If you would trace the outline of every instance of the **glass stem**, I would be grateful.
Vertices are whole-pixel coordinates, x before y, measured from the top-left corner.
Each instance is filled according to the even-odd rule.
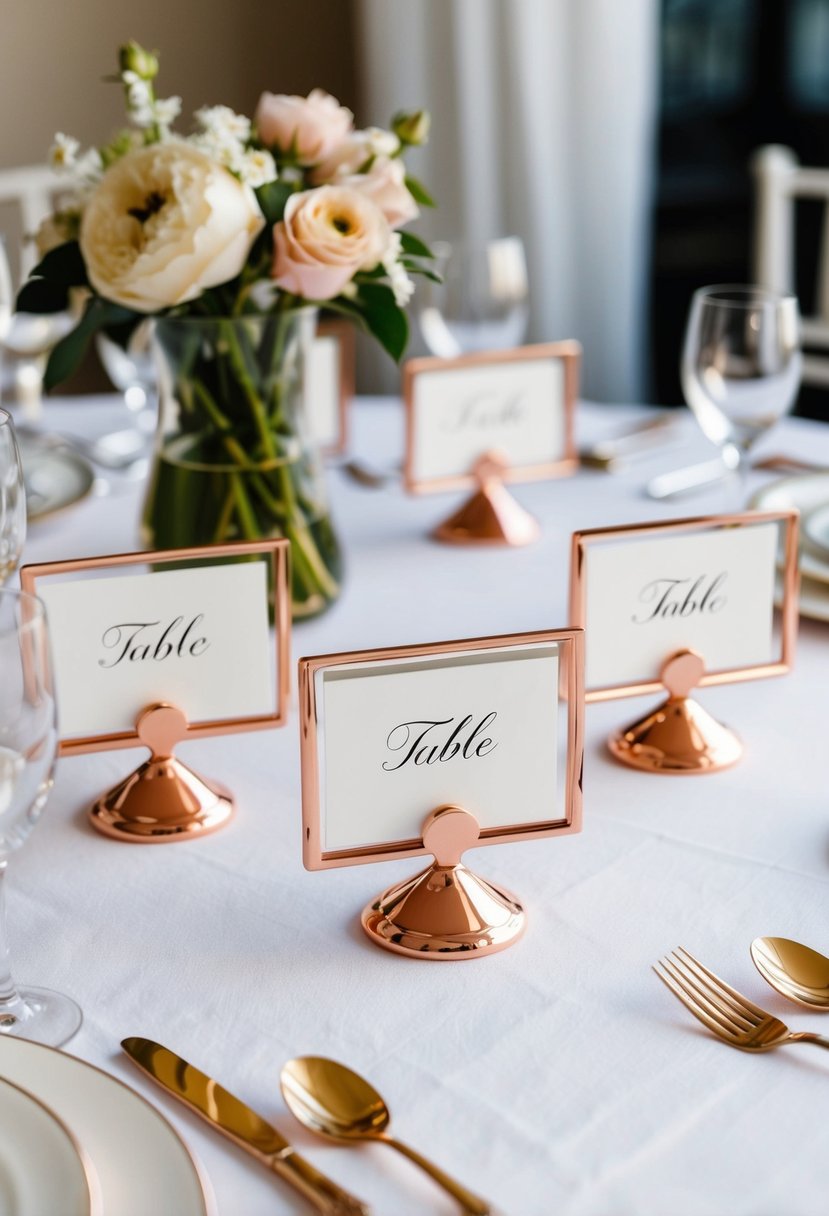
[[[729,471],[726,480],[725,499],[725,510],[730,513],[744,511],[748,496],[748,476],[750,469],[748,450],[737,443],[728,443],[723,449],[722,454],[723,460]]]
[[[746,511],[749,499],[749,477],[751,469],[751,465],[747,449],[740,449],[740,459],[737,468],[738,491],[739,498],[737,508],[738,511]]]
[[[25,1015],[25,1005],[17,990],[11,974],[10,952],[8,946],[5,909],[5,892],[6,886],[5,877],[8,863],[5,859],[0,862],[0,1032],[7,1030],[19,1022]]]

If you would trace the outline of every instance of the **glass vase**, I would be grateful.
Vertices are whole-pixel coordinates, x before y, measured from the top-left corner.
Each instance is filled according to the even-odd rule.
[[[159,366],[159,418],[155,450],[143,515],[143,539],[146,547],[162,549],[286,536],[291,542],[292,598],[294,619],[319,615],[339,596],[342,553],[327,508],[323,468],[307,420],[303,388],[305,361],[317,320],[311,308],[269,315],[226,318],[163,318],[157,321],[155,336]]]

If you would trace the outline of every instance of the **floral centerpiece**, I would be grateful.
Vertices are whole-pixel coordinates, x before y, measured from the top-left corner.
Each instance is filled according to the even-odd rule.
[[[52,160],[66,172],[70,200],[45,222],[37,236],[42,259],[21,291],[17,307],[28,312],[60,311],[80,288],[86,298],[77,325],[52,351],[46,370],[46,388],[56,386],[74,370],[97,331],[125,344],[136,327],[153,316],[160,357],[161,408],[156,453],[143,516],[145,542],[161,548],[282,535],[291,539],[295,615],[313,615],[338,594],[341,558],[321,490],[319,466],[302,417],[302,356],[318,305],[346,315],[372,333],[397,360],[409,337],[405,308],[413,290],[412,273],[429,273],[430,249],[414,235],[399,230],[432,201],[403,165],[404,152],[426,140],[430,119],[425,112],[397,115],[390,129],[355,130],[352,113],[318,88],[307,97],[263,94],[252,120],[221,105],[198,110],[191,134],[174,134],[181,100],[155,96],[158,57],[132,42],[120,50],[118,78],[124,89],[129,123],[106,147],[82,151],[76,139],[58,134]]]

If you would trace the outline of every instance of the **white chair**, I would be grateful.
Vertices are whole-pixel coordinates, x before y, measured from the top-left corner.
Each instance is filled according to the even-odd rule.
[[[9,204],[18,210],[22,237],[19,250],[7,250],[13,276],[23,282],[37,259],[37,252],[31,239],[41,223],[53,210],[55,195],[66,189],[66,183],[50,166],[37,165],[10,169],[0,169],[0,205]]]
[[[750,163],[755,182],[754,282],[782,291],[795,292],[795,203],[798,198],[820,199],[825,203],[821,245],[818,255],[817,286],[814,314],[802,316],[802,337],[805,345],[828,351],[826,355],[812,354],[804,356],[802,379],[806,383],[829,388],[829,169],[801,167],[792,149],[778,145],[767,145],[757,150]]]

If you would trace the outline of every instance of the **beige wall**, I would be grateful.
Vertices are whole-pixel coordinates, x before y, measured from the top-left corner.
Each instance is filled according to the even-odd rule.
[[[184,104],[183,118],[200,105],[220,102],[250,114],[261,90],[304,93],[319,84],[353,107],[355,103],[353,0],[139,0],[8,0],[0,8],[0,168],[44,161],[56,129],[76,136],[84,144],[103,142],[124,121],[120,86],[101,81],[116,70],[116,47],[131,37],[162,53],[159,95],[180,94]]]

